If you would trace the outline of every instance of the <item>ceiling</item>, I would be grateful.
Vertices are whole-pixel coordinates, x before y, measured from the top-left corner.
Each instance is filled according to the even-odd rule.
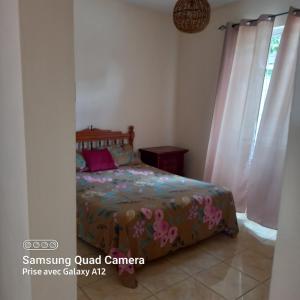
[[[135,4],[140,5],[159,10],[167,12],[171,12],[174,7],[175,3],[178,1],[176,0],[126,0],[127,2]],[[234,2],[238,0],[208,0],[212,7],[215,7],[223,5],[227,3]]]

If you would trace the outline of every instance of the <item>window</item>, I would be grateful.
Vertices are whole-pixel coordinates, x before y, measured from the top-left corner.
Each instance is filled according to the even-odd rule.
[[[258,119],[256,132],[255,136],[255,140],[256,142],[258,132],[260,125],[266,99],[274,67],[281,40],[282,35],[284,27],[285,26],[277,26],[279,27],[274,27],[271,40],[267,64],[265,75],[263,88],[261,100],[260,109]]]
[[[267,95],[272,76],[273,71],[280,44],[282,35],[283,34],[284,26],[276,26],[278,27],[274,27],[271,40],[269,51],[267,64],[265,74],[262,94],[261,99],[259,112],[257,121],[256,130],[254,137],[253,144],[252,142],[251,152],[249,160],[249,164],[252,161],[256,144],[258,133],[260,126],[263,112]]]

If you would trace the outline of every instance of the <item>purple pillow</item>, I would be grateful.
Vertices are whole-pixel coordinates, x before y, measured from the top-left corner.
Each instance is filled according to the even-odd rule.
[[[90,172],[94,172],[101,171],[116,169],[117,168],[114,161],[112,156],[108,149],[105,149],[101,150],[84,150],[82,153],[87,165]]]

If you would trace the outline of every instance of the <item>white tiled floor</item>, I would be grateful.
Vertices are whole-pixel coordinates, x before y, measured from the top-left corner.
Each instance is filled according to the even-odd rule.
[[[159,299],[166,300],[170,299],[175,300],[207,300],[231,299],[248,300],[267,300],[268,298],[274,248],[277,232],[262,227],[248,220],[242,215],[238,214],[240,233],[236,239],[232,239],[224,235],[219,235],[202,242],[197,245],[156,261],[149,263],[137,273],[138,289],[129,289],[122,286],[119,280],[115,269],[107,267],[107,276],[103,277],[92,276],[87,278],[78,277],[78,300],[118,299],[139,300],[146,299],[150,300]],[[97,255],[97,250],[78,240],[78,255],[90,256]]]

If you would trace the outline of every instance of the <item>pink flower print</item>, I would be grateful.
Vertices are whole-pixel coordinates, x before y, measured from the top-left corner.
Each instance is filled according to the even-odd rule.
[[[141,211],[148,221],[149,220],[152,218],[152,210],[148,208],[141,208]]]
[[[86,175],[82,177],[87,181],[91,183],[98,183],[103,184],[107,182],[111,182],[114,180],[111,178],[104,178],[94,177],[89,175]]]
[[[215,224],[217,225],[221,222],[223,214],[221,210],[217,209],[219,210],[215,213],[214,220]]]
[[[129,170],[127,171],[133,175],[140,175],[147,176],[155,174],[151,171],[143,170],[127,169]]]
[[[119,214],[115,212],[113,215],[113,217],[114,223],[118,223],[117,217],[118,215]]]
[[[126,189],[127,188],[127,184],[125,183],[121,183],[116,185],[116,189],[122,190],[120,189]]]
[[[153,235],[153,238],[156,242],[156,240],[160,240],[162,238],[162,234],[159,232],[155,231]]]
[[[154,214],[155,214],[155,221],[153,225],[154,235],[153,233],[153,238],[156,242],[157,239],[160,243],[160,247],[165,247],[168,243],[173,243],[177,237],[178,235],[178,231],[177,227],[171,227],[169,223],[165,220],[162,218],[164,217],[163,212],[161,209],[157,209]]]
[[[164,219],[164,213],[162,209],[156,209],[154,213],[155,217],[155,219],[156,221],[160,221]]]
[[[130,273],[128,274],[133,274],[134,272],[134,266],[131,264],[119,264],[118,267],[119,271],[119,275],[120,275],[125,272]]]
[[[216,207],[215,207],[211,205],[206,205],[204,209],[204,223],[207,223],[210,231],[213,227],[217,226],[220,222],[222,219],[222,211]]]
[[[130,258],[131,257],[131,253],[129,249],[127,256],[122,252],[116,248],[112,248],[110,251],[110,256],[114,258],[126,258],[126,257]],[[134,266],[131,264],[119,264],[118,267],[119,272],[120,276],[123,272],[128,272],[126,273],[133,274],[134,272]]]
[[[165,247],[167,244],[169,240],[169,236],[168,235],[170,226],[168,222],[164,220],[160,220],[162,221],[155,221],[153,225],[154,233],[153,237],[155,241],[156,240],[159,240],[160,242],[160,247]]]
[[[205,197],[204,201],[204,205],[207,206],[207,205],[211,206],[213,203],[213,201],[211,197],[210,196],[206,196],[208,197]]]
[[[168,222],[164,220],[160,221],[156,221],[153,226],[155,232],[161,233],[160,234],[160,236],[163,236],[167,234],[168,233],[169,227],[170,227]]]
[[[167,235],[165,235],[161,237],[160,242],[160,247],[162,248],[166,246],[169,240]]]
[[[88,176],[87,175],[83,176],[83,179],[89,182],[92,182],[94,180],[92,176]]]
[[[204,217],[204,224],[205,222],[208,226],[209,230],[212,230],[213,229],[215,225],[213,221],[213,219],[212,221],[209,217],[205,216]]]
[[[204,214],[210,218],[213,218],[215,213],[216,208],[214,206],[210,205],[206,205],[204,209]]]
[[[110,251],[110,256],[114,258],[119,258],[124,256],[124,254],[116,248],[112,248]]]
[[[161,221],[157,221],[153,224],[154,234],[153,236],[154,240],[160,240],[165,237],[167,237],[168,232],[169,228],[169,223],[163,220]]]
[[[159,180],[163,182],[166,182],[170,179],[166,176],[162,177],[160,177]]]
[[[178,228],[174,226],[170,228],[168,234],[168,241],[172,244],[176,239],[178,235]]]
[[[189,211],[188,218],[189,220],[193,220],[197,218],[198,216],[199,209],[197,204],[194,203],[190,209]]]
[[[204,197],[202,195],[198,194],[199,195],[195,195],[194,194],[193,199],[195,199],[199,205],[203,205],[204,203]]]
[[[134,225],[133,230],[134,230],[133,237],[136,238],[140,238],[143,234],[145,230],[145,220],[141,220],[143,221],[139,221]]]

